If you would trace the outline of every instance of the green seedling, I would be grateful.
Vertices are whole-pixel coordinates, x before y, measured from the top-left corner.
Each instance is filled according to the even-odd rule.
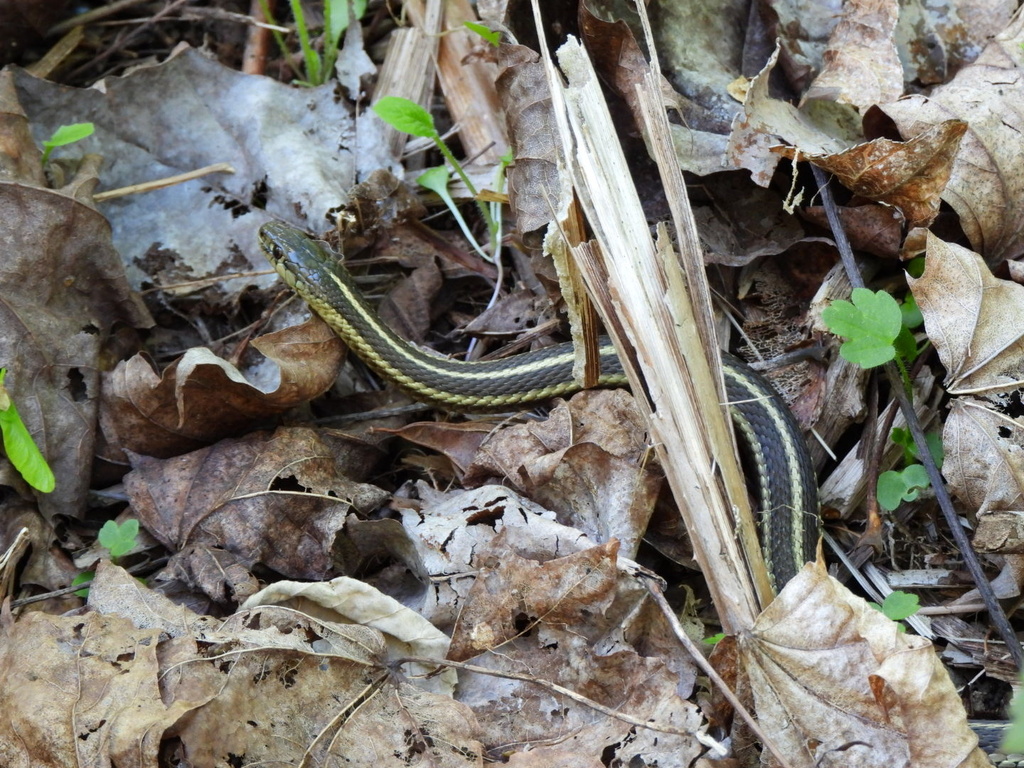
[[[872,292],[864,287],[852,291],[852,302],[837,301],[823,311],[822,318],[832,332],[847,339],[839,350],[844,358],[865,368],[871,368],[892,361],[896,362],[905,389],[909,393],[912,387],[906,366],[915,359],[920,351],[910,330],[923,324],[923,317],[912,295],[901,305],[885,291]],[[878,478],[877,497],[880,506],[889,512],[896,509],[900,503],[917,499],[921,491],[930,485],[924,465],[910,462],[903,470],[883,472]],[[894,430],[893,439],[904,448],[905,461],[912,462],[918,459],[916,449],[909,451],[914,441],[905,430]],[[936,435],[929,438],[929,449],[941,467],[941,445]]]
[[[726,636],[725,632],[720,632],[703,639],[702,642],[708,645],[716,645],[723,640]]]
[[[879,475],[877,486],[877,497],[879,505],[887,511],[892,511],[898,508],[901,503],[916,500],[922,491],[930,485],[928,475],[923,465],[915,463],[910,465],[899,471],[892,470],[884,472]]]
[[[337,60],[340,40],[350,22],[348,0],[325,0],[324,6],[323,51],[322,57],[315,47],[310,27],[306,22],[301,0],[289,0],[290,5],[301,47],[305,68],[305,79],[297,81],[298,84],[311,87],[324,84],[330,78]],[[356,19],[361,18],[366,10],[367,0],[353,0],[352,5]],[[264,16],[272,25],[277,25],[270,11],[267,0],[258,0]],[[289,53],[284,36],[274,29],[273,33],[280,49],[286,57]]]
[[[107,520],[100,530],[98,536],[99,543],[109,551],[111,562],[115,563],[136,546],[138,540],[139,524],[138,520],[129,519],[120,525],[114,520]],[[75,577],[72,582],[72,586],[89,582],[95,578],[95,572],[90,570],[83,572]],[[87,587],[73,593],[82,598],[88,597],[89,591]]]
[[[886,597],[881,605],[869,601],[869,605],[882,613],[891,620],[899,622],[917,613],[920,609],[919,596],[897,590],[890,593]],[[900,632],[906,631],[904,625],[899,625]]]
[[[71,586],[76,586],[80,584],[87,584],[91,582],[95,579],[95,571],[89,570],[77,575],[72,581]],[[85,587],[74,592],[75,595],[82,598],[88,598],[89,594],[89,588]]]
[[[904,451],[903,460],[906,465],[916,462],[920,459],[916,444],[908,429],[896,427],[891,430],[890,439],[896,444],[901,446]],[[940,435],[936,432],[930,432],[926,434],[926,439],[931,456],[937,467],[941,469],[944,458],[943,448]]]
[[[1007,754],[1017,754],[1024,753],[1024,689],[1018,689],[1011,702],[1010,709],[1010,726],[1007,730],[1002,746],[1003,752]]]
[[[840,353],[844,359],[866,368],[877,367],[896,358],[895,343],[902,327],[902,319],[899,305],[892,296],[883,291],[875,292],[865,288],[857,288],[852,291],[852,302],[841,300],[834,302],[823,311],[823,319],[832,332],[847,339],[840,348]]]
[[[837,300],[823,311],[822,317],[831,332],[846,339],[840,349],[840,354],[846,359],[865,368],[873,368],[894,360],[897,365],[907,392],[912,388],[906,366],[917,357],[919,351],[910,328],[920,324],[920,313],[915,304],[901,306],[893,297],[884,291],[873,292],[865,288],[857,288],[852,291],[851,301]]]
[[[481,257],[489,261],[491,257],[482,250],[472,234],[467,223],[459,210],[457,205],[448,190],[450,178],[447,166],[439,166],[427,170],[416,179],[418,184],[436,193],[446,205],[458,224],[464,235]]]
[[[136,546],[139,529],[139,521],[134,519],[129,519],[119,525],[113,520],[108,520],[99,531],[98,542],[110,552],[112,562],[116,563],[123,556],[129,552]]]
[[[476,33],[486,41],[493,47],[498,47],[500,42],[500,33],[492,30],[484,25],[475,22],[465,21],[464,26],[468,29]]]
[[[93,123],[79,123],[60,126],[53,134],[49,140],[43,142],[44,149],[41,161],[44,166],[48,161],[53,149],[79,141],[93,134],[95,129]]]
[[[402,97],[384,96],[373,107],[373,111],[385,122],[397,130],[419,137],[431,139],[474,197],[478,197],[478,191],[437,131],[433,118],[422,106]],[[498,223],[486,205],[477,200],[477,205],[488,227],[492,240],[498,231]],[[440,175],[431,178],[432,182],[440,179]]]
[[[22,420],[14,403],[4,387],[6,369],[0,367],[0,429],[2,433],[3,447],[8,459],[29,485],[42,493],[51,493],[55,487],[55,476]]]

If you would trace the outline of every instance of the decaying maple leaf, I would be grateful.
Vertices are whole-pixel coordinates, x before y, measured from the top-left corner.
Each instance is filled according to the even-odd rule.
[[[837,176],[842,184],[855,193],[869,199],[897,207],[903,214],[909,227],[927,226],[938,212],[940,197],[950,176],[953,160],[968,125],[962,120],[947,120],[904,142],[876,139],[834,154],[803,154],[793,147],[772,147],[772,151],[792,159],[804,159]]]

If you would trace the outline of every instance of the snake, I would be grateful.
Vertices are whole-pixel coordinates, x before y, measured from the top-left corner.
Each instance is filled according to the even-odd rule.
[[[384,323],[366,299],[337,255],[324,243],[283,222],[271,221],[262,225],[257,236],[262,252],[284,282],[307,303],[367,366],[417,400],[454,412],[479,412],[526,405],[580,391],[582,387],[573,376],[575,353],[572,343],[559,344],[501,359],[481,361],[465,361],[438,356],[404,339]],[[806,443],[795,417],[769,381],[732,354],[723,352],[721,357],[726,397],[742,460],[754,497],[761,545],[771,581],[778,590],[806,563],[815,559],[820,522],[817,481]],[[598,343],[600,370],[597,387],[621,387],[628,383],[612,341],[602,336]],[[992,760],[1004,729],[990,723],[972,722]],[[1018,763],[1004,761],[998,765],[1024,768],[1024,758]]]

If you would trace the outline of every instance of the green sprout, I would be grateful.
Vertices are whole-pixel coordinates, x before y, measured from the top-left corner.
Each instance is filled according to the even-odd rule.
[[[1006,754],[1018,754],[1024,752],[1024,693],[1024,689],[1020,689],[1014,695],[1010,707],[1010,725],[1004,737],[1002,748]]]
[[[301,47],[305,66],[305,79],[296,82],[301,85],[310,86],[322,85],[330,79],[337,59],[341,37],[350,24],[348,0],[324,0],[323,54],[318,53],[307,24],[300,0],[289,0],[290,5]],[[356,19],[361,18],[367,8],[367,0],[353,0],[352,5]],[[274,29],[273,33],[280,49],[286,57],[289,53],[284,36]],[[263,15],[273,25],[277,25],[270,11],[267,0],[259,0]]]
[[[915,500],[930,484],[926,469],[922,464],[914,463],[898,471],[889,470],[880,474],[877,483],[877,497],[879,505],[885,510],[890,512],[898,508],[901,503]]]
[[[895,341],[902,327],[902,319],[899,306],[893,297],[884,291],[874,292],[864,288],[857,288],[852,291],[852,302],[841,300],[834,302],[823,311],[823,320],[832,332],[847,339],[840,348],[840,353],[844,359],[866,368],[877,367],[896,358]]]
[[[113,520],[108,520],[99,531],[98,538],[100,544],[110,552],[112,562],[116,563],[120,558],[129,552],[136,546],[139,529],[139,522],[135,519],[129,519],[119,525]]]
[[[22,476],[28,484],[40,492],[49,493],[55,489],[55,476],[29,432],[4,386],[6,368],[0,368],[0,430],[2,437],[4,451],[12,465]]]
[[[110,561],[116,564],[120,558],[131,551],[138,544],[139,522],[135,519],[128,519],[120,525],[114,520],[107,520],[98,533],[98,542],[110,552]],[[89,570],[76,575],[71,584],[73,586],[90,582],[95,578],[95,571]],[[89,591],[87,587],[73,593],[82,598],[88,597]]]
[[[500,33],[491,29],[484,25],[469,21],[465,21],[464,26],[477,34],[494,47],[498,47],[500,42]]]
[[[419,137],[431,139],[474,197],[478,198],[478,191],[437,130],[432,116],[422,107],[413,101],[400,97],[384,96],[373,107],[373,111],[385,122],[397,130]],[[498,217],[494,216],[488,206],[477,199],[477,205],[486,223],[493,243],[499,230]],[[428,187],[436,192],[441,178],[440,173],[424,174],[433,186]],[[450,196],[442,196],[449,208],[454,210],[454,202],[449,203]]]
[[[882,613],[888,618],[897,622],[901,621],[917,613],[920,609],[919,597],[916,595],[897,590],[887,595],[881,605],[873,602],[867,603],[872,607]],[[901,632],[905,632],[905,627],[901,624],[899,628]]]
[[[44,166],[48,161],[53,149],[79,141],[93,134],[95,129],[93,123],[79,123],[68,125],[62,125],[52,134],[51,138],[43,142],[44,149],[41,161]]]
[[[821,315],[830,331],[846,339],[839,350],[842,357],[864,368],[875,367],[895,360],[906,392],[912,391],[907,367],[920,353],[911,329],[922,325],[923,317],[911,294],[902,305],[886,292],[857,288],[852,292],[851,301],[834,301]],[[888,511],[893,511],[903,502],[915,500],[930,483],[924,465],[915,462],[919,457],[908,432],[893,430],[893,440],[904,447],[904,457],[908,464],[903,470],[883,472],[878,478],[877,495],[879,506]],[[941,467],[941,445],[936,435],[929,438],[930,452]]]

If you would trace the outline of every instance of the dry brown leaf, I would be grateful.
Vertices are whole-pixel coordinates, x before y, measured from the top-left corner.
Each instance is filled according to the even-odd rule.
[[[568,688],[606,706],[657,725],[681,727],[694,732],[702,724],[698,710],[678,695],[680,679],[663,658],[639,654],[619,637],[637,621],[637,602],[642,596],[632,578],[623,574],[612,543],[551,560],[539,552],[529,557],[518,557],[512,537],[499,534],[476,559],[481,567],[453,635],[451,656],[466,657],[484,653],[473,663],[500,671],[521,672]],[[558,737],[549,759],[556,759],[568,741],[578,753],[625,764],[638,755],[650,764],[686,766],[700,751],[696,740],[642,729],[592,711],[577,702],[522,681],[494,679],[482,674],[462,679],[458,698],[472,702],[488,743],[533,742],[532,752],[546,753],[545,742]],[[638,639],[644,643],[648,635],[642,631]]]
[[[849,239],[854,249],[867,252],[883,258],[894,259],[898,257],[903,239],[903,224],[901,215],[891,207],[878,204],[869,204],[854,207],[840,206],[838,210],[843,230]],[[799,215],[827,229],[829,225],[824,208],[820,206],[807,206],[799,209]]]
[[[1014,0],[969,0],[937,6],[925,0],[910,0],[899,3],[899,19],[896,36],[907,71],[906,80],[929,86],[948,81],[958,70],[975,59],[984,45],[1007,26],[1018,6]]]
[[[475,420],[461,423],[445,422],[417,422],[395,430],[382,430],[401,437],[410,442],[440,452],[451,461],[459,473],[465,473],[477,455],[480,445],[493,433],[495,426],[492,422]]]
[[[376,449],[350,442],[346,450],[327,435],[303,428],[281,428],[272,433],[255,433],[169,460],[134,456],[134,469],[125,478],[125,488],[138,519],[163,544],[175,553],[167,569],[217,601],[242,600],[257,590],[249,569],[260,563],[290,578],[321,579],[332,569],[332,544],[351,507],[364,512],[379,505],[388,495],[376,487],[351,481],[343,473],[367,465],[366,453],[376,457]]]
[[[951,395],[972,394],[1007,407],[1024,378],[1024,286],[994,277],[979,255],[961,246],[945,242],[928,232],[926,243],[928,256],[925,262],[925,273],[918,279],[909,278],[908,282],[924,317],[928,337],[935,346],[946,372],[946,388]]]
[[[646,444],[646,426],[630,395],[622,390],[584,391],[555,406],[545,421],[510,426],[499,430],[483,442],[463,481],[471,486],[497,478],[508,482],[541,505],[555,511],[561,523],[581,530],[596,541],[620,540],[624,557],[634,557],[645,530],[663,481]]]
[[[478,559],[491,551],[494,540],[501,536],[504,548],[523,556],[543,561],[583,551],[595,546],[595,542],[578,530],[555,522],[553,513],[502,486],[485,486],[472,491],[437,493],[420,484],[418,488],[422,503],[420,509],[402,508],[402,519],[414,557],[407,556],[407,566],[423,579],[431,579],[431,589],[427,590],[420,612],[443,631],[453,627],[472,585],[472,579],[463,577],[436,579],[440,574],[470,574],[478,567]],[[632,562],[620,557],[622,563]]]
[[[107,766],[114,764],[128,768],[150,768],[156,765],[162,734],[192,706],[180,701],[165,706],[157,682],[159,629],[138,629],[124,617],[94,613],[64,617],[32,612],[11,623],[9,613],[0,634],[0,706],[5,714],[0,725],[0,763],[7,768],[72,768],[84,765]]]
[[[708,262],[733,266],[743,266],[760,257],[782,253],[804,237],[804,231],[797,219],[783,210],[783,202],[774,190],[767,190],[752,185],[741,174],[718,174],[702,181],[702,191],[712,201],[710,205],[694,206],[694,217],[707,252],[705,257]]]
[[[0,366],[8,369],[5,386],[58,480],[54,492],[38,495],[37,503],[46,518],[58,513],[74,517],[84,513],[92,459],[104,348],[115,323],[141,328],[153,325],[147,311],[131,292],[120,257],[112,247],[108,223],[91,203],[91,193],[97,182],[98,157],[82,163],[78,176],[62,189],[48,189],[43,180],[40,157],[15,94],[10,70],[0,74],[0,182],[0,327]],[[0,484],[17,489],[28,499],[36,497],[4,457],[0,457]]]
[[[1021,73],[1024,62],[1024,12],[1018,11],[1012,23],[991,42],[975,63],[962,69],[950,83],[935,88],[928,97],[915,95],[881,107],[896,122],[902,135],[911,135],[954,118],[967,122],[970,126],[942,197],[959,215],[961,224],[975,250],[982,254],[989,265],[1024,254],[1024,176],[1019,171],[1024,165],[1024,142],[1019,138],[1024,130],[1024,112],[1021,108],[1024,83]]]
[[[1024,508],[1024,422],[997,412],[972,398],[957,398],[951,403],[950,412],[943,427],[943,444],[945,451],[943,470],[951,491],[970,509],[980,514],[995,511],[1014,511]]]
[[[977,737],[968,726],[962,702],[928,640],[898,631],[897,625],[827,575],[824,563],[811,563],[802,570],[759,617],[751,633],[739,637],[741,663],[749,675],[759,722],[795,767],[840,766],[847,768],[912,765],[916,768],[984,767],[990,763],[977,746]]]
[[[449,659],[464,661],[487,651],[500,652],[504,644],[521,635],[532,635],[547,626],[568,627],[590,636],[600,636],[610,630],[608,612],[616,597],[618,543],[614,541],[567,556],[544,562],[524,558],[509,550],[504,536],[499,535],[474,563],[479,569],[453,631]]]
[[[894,206],[902,212],[909,227],[926,226],[937,214],[943,189],[949,179],[953,161],[968,124],[958,120],[949,120],[927,129],[905,142],[897,142],[886,139],[876,139],[832,155],[808,154],[792,147],[773,147],[772,151],[793,159],[798,156],[836,175],[844,186],[865,198]]]
[[[119,364],[105,379],[100,419],[108,445],[104,453],[116,461],[124,450],[153,457],[168,457],[191,451],[250,427],[256,420],[281,413],[322,393],[334,383],[345,354],[345,347],[329,327],[316,317],[305,323],[268,334],[252,342],[277,368],[268,374],[265,388],[250,383],[234,366],[204,348],[193,348],[158,375],[147,358],[140,354]]]
[[[64,123],[89,120],[98,128],[92,137],[58,153],[77,155],[84,149],[112,160],[103,170],[103,185],[108,191],[227,161],[235,170],[103,203],[116,246],[129,266],[132,285],[171,285],[239,272],[268,270],[254,233],[269,217],[320,230],[328,212],[337,207],[356,178],[377,168],[394,167],[379,139],[379,129],[353,117],[349,104],[338,98],[333,85],[299,90],[271,78],[244,74],[184,45],[158,64],[147,58],[122,76],[106,78],[100,87],[76,88],[36,78],[19,69],[14,74],[20,96],[40,141]],[[234,298],[250,285],[270,286],[275,278],[269,274],[207,285],[206,298]],[[178,290],[195,291],[195,285]]]
[[[552,110],[545,74],[537,53],[526,47],[503,44],[499,48],[499,65],[502,69],[497,82],[498,94],[505,112],[515,161],[507,173],[510,204],[520,231],[526,233],[544,227],[566,207],[571,196],[567,181],[559,171]]]
[[[822,55],[822,67],[803,97],[804,101],[811,99],[825,99],[852,104],[863,110],[872,105],[894,100],[903,93],[903,71],[894,41],[894,34],[900,8],[889,0],[855,0],[844,4],[842,17],[830,35],[828,46]]]
[[[189,692],[196,684],[217,686],[217,696],[182,719],[168,734],[179,737],[186,758],[194,765],[299,763],[304,759],[322,766],[406,766],[417,763],[426,753],[429,764],[450,768],[479,768],[482,764],[481,746],[474,738],[478,727],[469,709],[445,696],[432,695],[405,682],[396,682],[386,668],[385,646],[379,633],[364,626],[339,624],[307,617],[286,608],[265,606],[235,614],[217,627],[195,634],[202,650],[184,648],[166,674],[168,696]]]

